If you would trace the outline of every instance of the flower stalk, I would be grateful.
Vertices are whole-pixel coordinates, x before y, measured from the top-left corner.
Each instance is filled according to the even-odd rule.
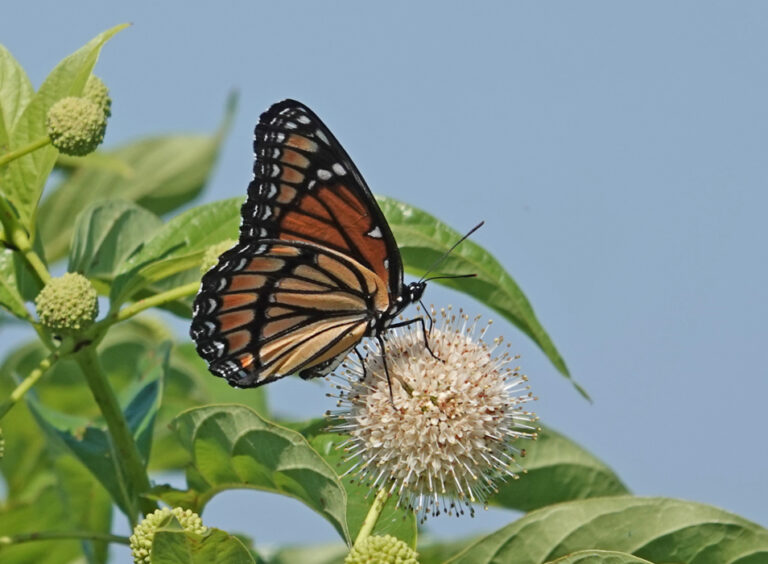
[[[93,347],[87,346],[76,355],[76,359],[82,370],[94,398],[99,407],[107,425],[115,451],[115,455],[122,464],[124,472],[125,487],[127,498],[130,502],[138,497],[141,510],[145,515],[157,509],[157,505],[154,501],[140,497],[141,493],[148,491],[151,487],[144,463],[113,389],[108,382]],[[135,507],[130,516],[132,526],[136,525],[136,517],[138,512]]]
[[[45,358],[39,364],[13,391],[7,400],[0,405],[0,419],[2,419],[8,412],[47,371],[51,366],[59,357],[59,352],[55,351]]]
[[[147,309],[165,304],[181,298],[194,295],[199,290],[200,282],[193,282],[167,291],[156,294],[150,297],[139,300],[111,315],[109,319],[109,324],[120,322],[128,319]]]
[[[369,537],[372,532],[379,517],[389,498],[389,494],[385,488],[381,488],[378,492],[364,520],[353,546],[358,547]]]
[[[40,138],[21,148],[6,153],[0,156],[0,167],[1,167],[15,160],[39,149],[51,143],[51,139],[47,136]]]

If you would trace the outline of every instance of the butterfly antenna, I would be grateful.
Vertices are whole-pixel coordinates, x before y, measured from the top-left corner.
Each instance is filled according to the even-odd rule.
[[[427,279],[426,276],[448,257],[453,250],[476,231],[484,225],[484,221],[481,221],[463,236],[449,249],[430,266],[420,280],[420,282],[437,279],[441,277]],[[475,276],[474,273],[473,275],[452,276],[449,278],[454,278]]]

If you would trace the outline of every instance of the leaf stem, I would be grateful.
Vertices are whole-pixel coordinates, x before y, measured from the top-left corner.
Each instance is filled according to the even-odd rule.
[[[0,156],[0,167],[5,165],[12,161],[43,147],[51,142],[50,138],[46,135],[45,137],[42,137],[21,148],[6,153]]]
[[[389,498],[389,494],[385,488],[381,488],[378,492],[367,514],[355,541],[353,546],[359,547],[361,543],[369,537],[385,505]]]
[[[93,346],[86,346],[75,357],[85,376],[86,380],[107,424],[113,444],[116,450],[115,454],[125,472],[128,488],[129,502],[138,496],[142,512],[147,514],[158,508],[155,501],[140,497],[141,494],[147,492],[151,487],[144,463],[130,429],[121,409],[115,393],[102,370]],[[129,516],[132,526],[136,525],[136,512]]]
[[[130,305],[115,313],[111,322],[114,323],[126,320],[149,308],[154,307],[185,297],[193,295],[197,292],[200,286],[199,281],[181,286],[169,290],[138,301]]]
[[[47,357],[41,361],[38,365],[12,392],[7,400],[0,405],[0,419],[2,419],[7,413],[24,395],[47,371],[60,355],[59,350],[53,352]]]
[[[0,537],[0,548],[10,545],[43,540],[62,539],[74,539],[98,541],[108,542],[129,545],[131,540],[127,537],[98,532],[80,531],[39,531],[41,532],[25,533]]]

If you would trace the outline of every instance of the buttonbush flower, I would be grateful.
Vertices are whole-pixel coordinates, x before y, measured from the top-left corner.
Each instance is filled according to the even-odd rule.
[[[100,107],[107,118],[111,116],[111,107],[112,101],[109,95],[109,90],[101,79],[94,75],[90,75],[86,83],[83,93],[83,97],[93,102],[99,107]]]
[[[480,316],[472,320],[460,311],[457,316],[449,309],[441,311],[428,339],[435,357],[426,348],[421,325],[417,323],[387,331],[385,355],[375,347],[368,347],[364,365],[352,360],[345,361],[346,370],[340,375],[338,411],[328,414],[339,420],[334,430],[352,435],[342,445],[348,453],[347,461],[356,461],[347,472],[376,489],[385,488],[398,498],[398,504],[414,510],[424,519],[430,514],[474,512],[471,502],[484,503],[497,489],[496,482],[510,478],[516,479],[523,470],[518,461],[526,452],[515,445],[516,440],[536,438],[536,416],[523,407],[533,399],[525,377],[511,364],[519,358],[506,351],[499,354],[503,338],[496,338],[490,346],[483,341],[490,322],[476,335]],[[385,357],[391,380],[391,389],[384,368]],[[405,382],[411,393],[399,382]]]
[[[60,277],[51,279],[40,292],[35,300],[36,310],[41,323],[47,328],[59,331],[76,331],[84,328],[91,324],[98,314],[98,295],[96,290],[88,279],[78,273],[67,273]]]
[[[204,534],[207,530],[198,514],[188,509],[185,510],[179,507],[159,509],[148,515],[135,527],[130,539],[130,546],[135,564],[151,564],[151,550],[155,532],[175,518],[184,530],[191,533]]]
[[[344,564],[418,564],[418,554],[404,542],[390,535],[382,536],[370,536],[358,545],[354,546],[344,560]]]
[[[55,103],[50,109],[47,116],[47,128],[52,144],[64,154],[75,156],[82,156],[92,152],[103,141],[107,123],[105,113],[101,106],[87,98],[71,97],[66,97]]]

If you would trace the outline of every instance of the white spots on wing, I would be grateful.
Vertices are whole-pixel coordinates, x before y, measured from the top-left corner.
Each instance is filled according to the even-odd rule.
[[[242,257],[239,262],[236,266],[231,269],[236,272],[239,271],[243,270],[247,263],[247,259],[244,257]]]
[[[296,128],[298,127],[296,123],[291,121],[286,121],[283,125],[284,128],[290,130],[298,129]]]
[[[332,165],[333,172],[334,171],[337,175],[341,176],[345,175],[347,171],[346,170],[344,166],[343,167],[340,163],[336,163]]]
[[[291,113],[292,112],[292,108],[288,107],[286,107],[279,112],[280,115],[287,115]]]
[[[268,219],[272,214],[272,210],[269,206],[264,206],[261,215],[261,219]]]
[[[275,138],[276,142],[281,143],[283,143],[285,139],[285,134],[281,132],[279,132],[275,134]]]
[[[280,166],[273,162],[272,166],[271,177],[276,177],[280,175],[281,173]]]
[[[309,124],[310,122],[311,121],[309,117],[305,115],[301,115],[297,117],[297,121],[302,124]]]
[[[368,236],[373,238],[380,239],[382,238],[382,233],[378,225],[371,230],[371,231],[367,233]]]
[[[389,265],[390,263],[388,258],[386,259],[384,259],[383,264],[385,269],[389,269]]]
[[[207,330],[207,334],[210,336],[211,335],[215,332],[216,328],[216,326],[213,322],[209,321],[205,321],[204,324]]]
[[[330,143],[328,138],[321,129],[317,129],[314,134],[326,144],[329,145]]]
[[[269,183],[268,186],[269,193],[267,194],[267,198],[272,199],[276,195],[278,190],[276,185],[274,184],[276,183]]]
[[[332,174],[330,171],[323,169],[318,169],[316,173],[318,178],[321,180],[325,181],[329,180],[332,176]]]
[[[307,185],[307,189],[310,190],[312,190],[316,184],[316,182],[314,179],[310,179]]]
[[[281,153],[280,149],[276,147],[274,147],[272,153],[272,158],[277,159],[280,157]]]
[[[226,278],[222,277],[219,282],[218,289],[215,291],[220,292],[224,290],[228,284],[228,280]]]
[[[260,255],[263,254],[268,250],[268,246],[265,244],[261,244],[252,252],[256,255]]]
[[[207,303],[208,307],[207,312],[209,314],[216,310],[217,306],[217,303],[215,299],[211,298],[209,298]]]

